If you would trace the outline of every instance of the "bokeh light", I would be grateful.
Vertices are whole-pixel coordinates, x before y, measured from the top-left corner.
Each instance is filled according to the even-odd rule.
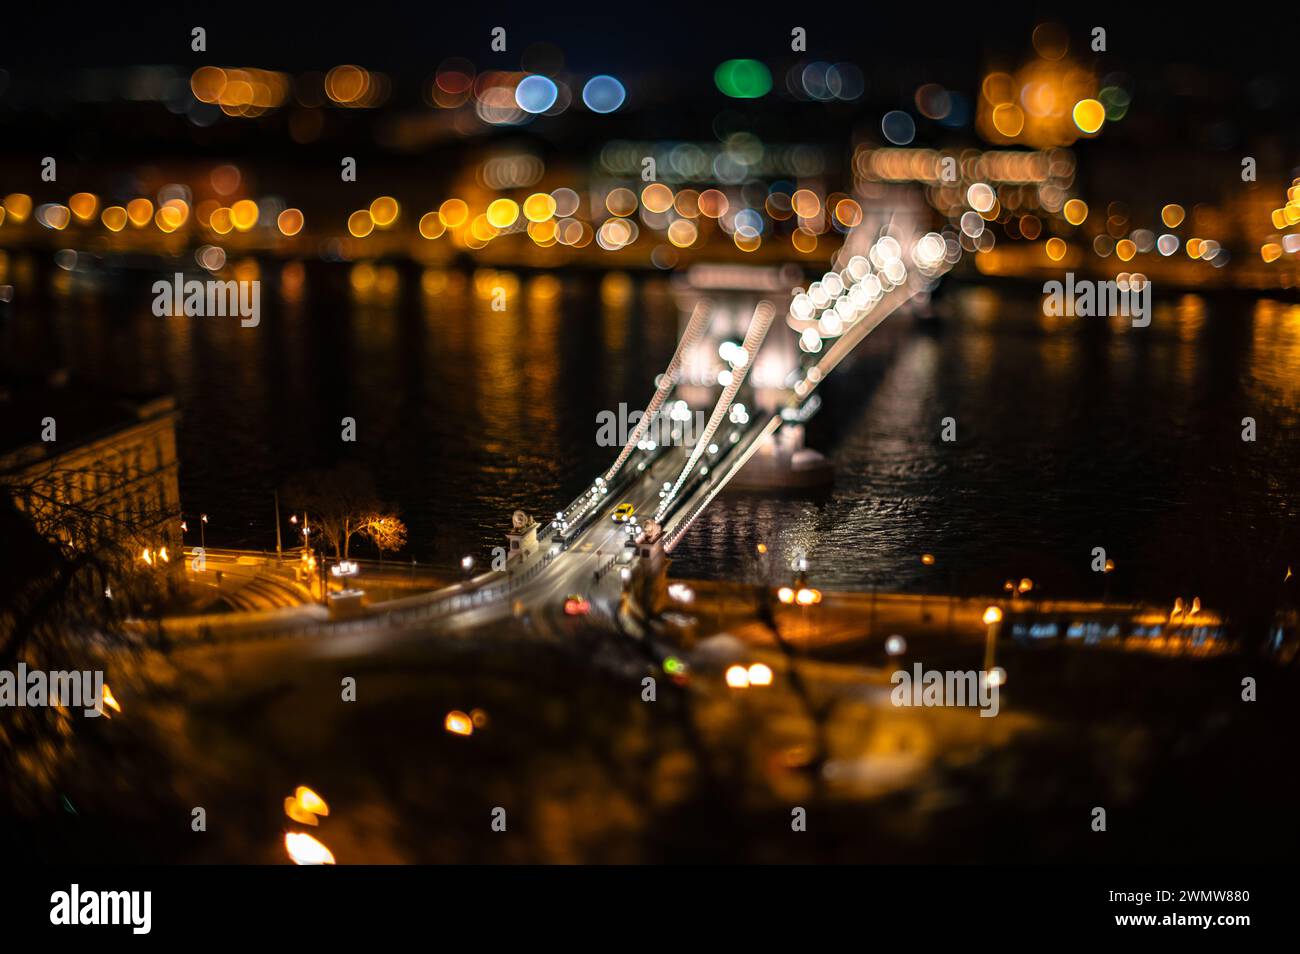
[[[582,98],[585,105],[594,112],[604,114],[612,113],[622,106],[626,97],[626,92],[622,84],[613,76],[602,74],[591,78],[583,87]]]
[[[765,95],[771,90],[772,84],[771,74],[766,65],[755,59],[734,59],[725,61],[716,68],[714,75],[715,84],[724,95],[734,98],[757,98]]]
[[[526,112],[532,114],[544,113],[555,104],[558,94],[558,89],[554,81],[545,76],[531,75],[524,78],[515,89],[515,99],[518,106]]]

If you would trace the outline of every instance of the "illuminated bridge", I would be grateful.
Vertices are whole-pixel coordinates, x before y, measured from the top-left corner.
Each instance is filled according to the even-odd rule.
[[[698,266],[688,273],[682,292],[686,322],[672,359],[656,380],[656,388],[613,462],[583,493],[542,525],[521,512],[515,515],[506,566],[445,590],[376,606],[374,612],[481,616],[541,608],[555,611],[571,593],[584,596],[595,613],[613,613],[624,589],[646,592],[642,585],[662,576],[663,562],[710,504],[757,454],[767,455],[767,472],[794,478],[795,452],[802,447],[802,424],[819,404],[818,385],[884,320],[918,296],[925,295],[962,254],[955,239],[920,231],[927,211],[915,190],[900,188],[872,197],[863,221],[848,236],[830,271],[806,288],[791,286],[794,276],[783,270]],[[634,512],[627,520],[616,520],[616,509],[630,503]],[[782,429],[797,434],[794,440],[773,440]]]

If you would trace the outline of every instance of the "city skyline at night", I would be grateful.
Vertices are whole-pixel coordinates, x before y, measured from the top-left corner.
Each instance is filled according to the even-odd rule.
[[[0,741],[0,847],[16,867],[52,876],[48,905],[13,916],[59,930],[107,922],[171,936],[176,916],[236,890],[223,865],[257,866],[268,895],[318,890],[280,876],[295,866],[401,866],[391,882],[328,881],[322,892],[422,891],[461,866],[861,866],[883,899],[921,905],[900,866],[923,865],[943,879],[970,865],[997,865],[1041,899],[1044,865],[1078,880],[1059,908],[1090,931],[1156,910],[1174,926],[1241,927],[1267,902],[1239,866],[1290,861],[1298,777],[1288,742],[1296,705],[1300,362],[1300,91],[1287,65],[1295,24],[1278,11],[1220,18],[1083,8],[1025,12],[981,7],[796,11],[419,9],[382,4],[330,18],[315,9],[184,7],[149,16],[94,4],[16,14],[0,62],[0,521],[0,677]],[[1176,886],[1234,890],[1179,900],[1145,864],[1215,865]],[[149,888],[114,915],[100,887]],[[993,905],[992,880],[958,904]]]

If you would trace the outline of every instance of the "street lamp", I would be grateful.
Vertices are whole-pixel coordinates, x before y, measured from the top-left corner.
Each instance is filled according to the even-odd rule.
[[[329,603],[329,597],[328,580],[326,574],[326,565],[327,559],[325,550],[323,548],[324,541],[322,541],[322,547],[318,549],[315,563],[318,576],[321,593],[321,601],[323,605],[328,607]]]
[[[794,603],[800,607],[801,628],[805,639],[811,641],[813,633],[813,627],[808,618],[808,607],[821,603],[822,595],[819,590],[805,586],[802,581],[794,594]]]
[[[987,627],[984,667],[985,672],[990,672],[993,668],[996,642],[1003,617],[1002,611],[998,606],[988,606],[983,614],[982,621]]]
[[[819,590],[813,588],[801,587],[795,592],[795,601],[798,605],[803,606],[813,605],[821,602],[821,594]]]
[[[922,565],[928,567],[933,567],[936,562],[935,556],[931,553],[922,553],[920,560]],[[929,617],[926,606],[926,591],[923,587],[921,595],[921,614],[923,622],[929,621]]]
[[[474,566],[475,562],[472,555],[465,555],[461,561],[461,566],[466,578],[469,578]]]
[[[202,513],[201,516],[200,533],[201,531],[201,549],[206,551],[205,538],[205,534],[204,530],[208,520],[206,513]]]
[[[1034,587],[1033,581],[1028,578],[1021,578],[1020,580],[1010,579],[1004,582],[1003,588],[1009,595],[1012,600],[1019,596],[1023,596],[1032,591]]]

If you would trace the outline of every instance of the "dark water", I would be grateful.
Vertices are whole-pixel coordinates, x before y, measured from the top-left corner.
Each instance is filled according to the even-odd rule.
[[[996,590],[1008,577],[1032,577],[1046,595],[1105,595],[1102,576],[1091,571],[1093,547],[1103,547],[1116,566],[1109,593],[1158,600],[1199,595],[1218,604],[1272,601],[1290,563],[1300,568],[1296,517],[1300,495],[1300,305],[1263,300],[1182,296],[1158,303],[1152,326],[1141,330],[1101,321],[1061,321],[1038,317],[1037,299],[981,289],[952,287],[941,334],[912,336],[875,383],[860,375],[835,382],[826,404],[856,408],[841,416],[824,415],[810,438],[830,452],[839,470],[835,487],[824,501],[732,500],[703,517],[680,554],[691,567],[744,560],[754,538],[774,535],[782,548],[805,547],[818,578],[833,586],[946,587],[968,592]],[[942,418],[956,420],[957,441],[940,440]],[[1242,441],[1242,418],[1256,420],[1257,441]],[[920,564],[924,552],[936,554],[935,567]]]
[[[1102,577],[1089,569],[1095,546],[1116,562],[1111,595],[1269,600],[1289,563],[1300,564],[1295,518],[1300,487],[1300,305],[1244,296],[1157,295],[1155,320],[1146,330],[1100,320],[1046,320],[1028,294],[950,283],[940,300],[937,326],[907,333],[890,361],[837,371],[808,439],[837,464],[833,489],[804,498],[724,497],[699,521],[675,555],[674,573],[705,577],[753,573],[755,544],[766,542],[779,562],[801,547],[810,556],[815,580],[827,586],[995,590],[1008,577],[1032,576],[1048,595],[1102,595]],[[593,273],[558,276],[424,270],[413,266],[260,265],[264,313],[256,330],[222,319],[159,319],[150,314],[149,274],[94,281],[13,255],[3,265],[18,294],[0,331],[6,355],[29,366],[53,362],[119,385],[174,391],[183,415],[179,435],[182,499],[187,513],[209,512],[209,544],[274,547],[272,490],[301,470],[351,457],[365,463],[411,527],[409,557],[452,567],[464,552],[487,556],[517,507],[543,517],[576,494],[612,457],[595,443],[595,414],[624,402],[639,408],[672,352],[679,321],[667,278]],[[358,443],[340,441],[342,417],[357,419]],[[506,287],[508,310],[492,311],[491,288]],[[942,418],[956,420],[957,441],[940,440]],[[1245,416],[1256,419],[1257,441],[1240,439]],[[935,567],[921,566],[922,552],[935,553]]]

